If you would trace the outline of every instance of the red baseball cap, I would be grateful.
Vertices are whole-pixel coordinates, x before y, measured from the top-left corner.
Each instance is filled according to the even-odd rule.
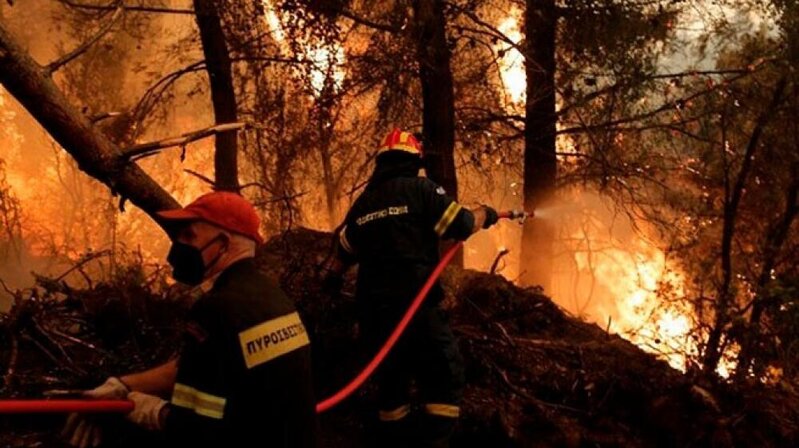
[[[260,220],[252,204],[240,195],[236,193],[224,191],[215,191],[201,196],[183,208],[166,210],[157,212],[158,216],[169,221],[181,221],[202,220],[234,233],[240,234],[254,240],[259,244],[263,243],[263,239],[259,234]]]

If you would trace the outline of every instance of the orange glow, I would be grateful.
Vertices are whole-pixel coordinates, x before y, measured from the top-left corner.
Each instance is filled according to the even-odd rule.
[[[557,252],[561,254],[555,261],[555,275],[552,296],[557,303],[571,313],[592,322],[612,333],[618,334],[641,348],[665,360],[675,369],[685,371],[688,362],[700,356],[696,338],[696,324],[694,311],[686,298],[690,295],[685,274],[670,260],[656,242],[640,234],[646,227],[638,222],[638,232],[624,215],[617,215],[607,201],[598,196],[582,193],[571,196],[571,206],[562,206],[553,219],[563,232]],[[717,371],[725,379],[734,368],[736,348],[731,346],[725,353]]]
[[[345,59],[344,47],[338,43],[327,47],[314,42],[302,42],[303,51],[302,58],[311,64],[310,73],[310,82],[314,96],[319,96],[324,89],[328,76],[332,78],[333,87],[336,91],[341,88],[346,74],[344,69]],[[286,41],[286,34],[283,23],[290,18],[281,17],[272,4],[271,0],[261,0],[264,7],[264,17],[271,35],[278,43],[283,53],[287,55],[291,50]]]
[[[494,45],[494,50],[502,55],[498,60],[500,71],[500,78],[511,104],[511,107],[524,104],[526,97],[526,75],[524,65],[524,57],[518,50],[507,42],[500,41]],[[509,16],[499,23],[497,29],[515,44],[519,45],[522,41],[522,34],[520,29],[519,20],[521,14],[519,10],[514,8]]]

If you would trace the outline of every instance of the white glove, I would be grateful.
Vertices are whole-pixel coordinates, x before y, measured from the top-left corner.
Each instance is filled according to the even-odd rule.
[[[126,415],[126,419],[148,430],[159,430],[163,428],[164,409],[168,402],[156,396],[136,392],[132,392],[127,395],[127,399],[134,402],[134,409],[130,413]]]
[[[89,390],[83,392],[83,396],[90,398],[99,399],[115,400],[118,399],[125,399],[130,391],[128,387],[117,377],[109,377],[104,383],[96,388]]]
[[[65,425],[61,433],[62,438],[68,439],[69,444],[74,447],[83,448],[95,447],[101,444],[102,438],[101,428],[94,419],[87,415],[75,413],[71,413],[68,417]],[[128,387],[118,378],[114,377],[109,377],[104,383],[93,389],[81,392],[84,397],[95,399],[125,399],[129,391]]]

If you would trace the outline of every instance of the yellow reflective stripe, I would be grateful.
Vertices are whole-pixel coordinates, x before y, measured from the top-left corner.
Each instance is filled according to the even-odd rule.
[[[176,382],[171,399],[172,404],[181,407],[193,410],[197,414],[217,419],[222,419],[224,415],[224,408],[226,403],[226,399],[209,394]]]
[[[405,404],[393,410],[386,411],[382,410],[379,411],[379,421],[396,421],[401,419],[407,416],[410,412],[411,408],[409,404]]]
[[[239,339],[244,359],[248,369],[252,368],[307,345],[310,343],[307,333],[298,313],[294,312],[259,324],[239,333]]]
[[[342,246],[345,250],[351,254],[355,254],[355,251],[353,249],[346,236],[346,232],[347,228],[345,225],[340,232],[339,236],[339,240]]]
[[[448,207],[442,215],[440,219],[436,225],[434,229],[437,235],[442,236],[454,220],[458,213],[462,208],[462,206],[456,202],[453,201]]]
[[[455,405],[435,403],[429,403],[424,406],[426,413],[433,415],[445,417],[455,418],[459,417],[460,411],[460,407]]]

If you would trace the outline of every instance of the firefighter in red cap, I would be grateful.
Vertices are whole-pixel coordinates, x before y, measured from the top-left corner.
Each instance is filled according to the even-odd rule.
[[[136,407],[126,418],[150,430],[164,429],[171,446],[263,446],[293,448],[315,446],[315,404],[312,382],[309,338],[294,305],[282,291],[258,270],[253,258],[257,244],[262,242],[259,232],[259,219],[252,205],[238,194],[218,191],[204,195],[184,208],[159,212],[174,241],[168,256],[175,280],[190,285],[200,285],[205,293],[191,307],[184,343],[177,359],[145,372],[110,378],[98,388],[85,392],[86,396],[96,398],[129,398]],[[65,431],[72,444],[78,446],[97,446],[100,441],[99,429],[90,419],[75,415],[69,417]]]
[[[497,223],[498,216],[495,210],[485,205],[469,211],[447,195],[443,188],[419,174],[422,164],[422,147],[411,133],[395,129],[385,139],[379,149],[374,171],[364,191],[354,203],[340,232],[336,259],[329,267],[324,284],[330,293],[340,289],[342,275],[351,264],[358,263],[356,300],[361,312],[360,325],[361,335],[370,353],[374,353],[390,334],[439,261],[439,242],[443,239],[465,240],[473,233]],[[407,329],[376,373],[379,388],[378,397],[378,446],[447,447],[459,414],[464,381],[462,361],[445,312],[439,305],[444,295],[440,284],[436,283]],[[411,413],[410,386],[413,379],[416,383],[421,413]]]

